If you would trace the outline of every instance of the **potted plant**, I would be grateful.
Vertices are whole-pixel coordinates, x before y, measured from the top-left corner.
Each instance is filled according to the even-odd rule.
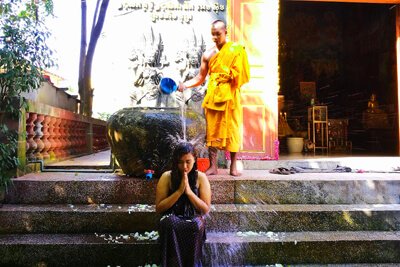
[[[293,133],[294,134],[287,137],[287,142],[288,152],[291,153],[300,153],[303,151],[304,143],[304,138],[306,137],[307,133],[306,131],[302,131],[302,128],[299,120],[295,118],[293,128],[294,129]]]
[[[287,142],[288,152],[291,153],[301,153],[303,149],[303,145],[304,139],[301,137],[287,137]]]

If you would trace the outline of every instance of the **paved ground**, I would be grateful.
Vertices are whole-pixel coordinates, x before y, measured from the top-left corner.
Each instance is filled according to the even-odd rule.
[[[110,159],[111,151],[109,150],[105,150],[107,151],[103,151],[84,156],[78,157],[63,161],[52,163],[46,164],[46,167],[57,166],[109,166],[110,164]]]
[[[284,167],[289,169],[292,167],[298,167],[307,168],[309,172],[320,172],[333,169],[338,166],[343,166],[350,167],[353,172],[371,172],[394,173],[400,174],[400,157],[384,157],[362,156],[356,156],[346,155],[342,156],[303,154],[297,153],[290,155],[282,155],[279,160],[271,161],[262,161],[248,160],[239,162],[239,169],[247,176],[250,170],[264,170],[263,175],[265,175],[265,171],[280,167]],[[110,166],[110,150],[99,152],[88,155],[50,164],[46,164],[47,168],[64,166],[67,168],[70,166],[93,166],[94,168],[102,166]],[[227,174],[229,170],[219,170],[220,174]]]

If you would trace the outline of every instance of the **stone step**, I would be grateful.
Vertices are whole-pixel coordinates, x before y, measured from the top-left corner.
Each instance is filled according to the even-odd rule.
[[[298,173],[289,175],[269,174],[265,174],[265,171],[252,171],[253,175],[248,178],[235,180],[235,203],[288,204],[400,204],[400,175],[395,173]]]
[[[391,231],[400,231],[400,204],[352,205],[252,205],[214,204],[207,218],[207,230],[212,231],[230,232],[235,231],[271,231],[275,232],[314,231],[364,231],[368,230]],[[83,204],[67,205],[63,204],[53,205],[23,205],[5,204],[0,210],[0,233],[6,234],[17,233],[83,233],[106,232],[130,232],[151,231],[157,229],[159,217],[155,212],[154,206],[145,204],[121,205],[97,204],[87,205]]]
[[[400,204],[373,204],[343,205],[290,205],[284,204],[280,205],[240,204],[235,205],[213,205],[207,225],[211,230],[222,231],[262,231],[285,232],[312,231],[352,231],[388,230],[400,231]]]
[[[209,177],[212,193],[212,203],[219,204],[330,204],[400,204],[400,175],[396,173],[300,173],[289,175],[272,174],[265,170],[243,171],[243,177],[235,178],[228,175],[225,170],[220,170],[220,174]],[[14,187],[10,188],[9,193],[6,197],[6,203],[15,204],[47,204],[51,203],[64,204],[88,204],[92,203],[131,204],[154,204],[155,191],[158,180],[154,179],[147,181],[143,179],[122,177],[116,174],[108,173],[52,173],[44,172],[40,173],[30,174],[14,179]]]
[[[400,263],[381,263],[383,264],[378,263],[366,264],[360,263],[362,264],[293,264],[289,266],[292,267],[399,267],[400,265]],[[270,266],[271,267],[283,267],[283,265],[275,264],[274,265],[270,265]],[[263,266],[258,266],[261,267],[269,267],[269,266],[261,265]],[[247,266],[250,267],[257,267],[253,265],[251,266]]]
[[[154,204],[155,198],[155,192],[158,180],[156,179],[147,180],[138,178],[129,178],[111,173],[51,172],[44,172],[40,173],[28,174],[19,178],[13,179],[13,186],[11,186],[5,200],[6,203],[15,204],[88,204],[94,203],[129,204]],[[212,201],[216,203],[233,203],[234,199],[234,182],[232,178],[229,179],[229,175],[225,175],[226,177],[219,177],[211,180],[213,195]]]
[[[203,262],[204,266],[232,266],[278,264],[312,264],[369,263],[400,263],[400,232],[359,232],[306,232],[268,233],[260,235],[245,235],[233,232],[229,233],[218,233],[208,232]],[[24,235],[0,235],[0,266],[89,266],[133,266],[157,263],[159,252],[157,241],[151,240],[138,240],[127,235],[116,234],[103,236],[99,234],[52,234],[28,234]]]

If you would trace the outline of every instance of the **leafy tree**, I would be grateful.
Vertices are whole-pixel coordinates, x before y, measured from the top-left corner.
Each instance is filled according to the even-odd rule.
[[[51,36],[44,23],[45,17],[53,15],[53,2],[50,0],[33,0],[29,1],[19,0],[1,0],[0,3],[0,190],[10,184],[13,170],[20,164],[17,154],[18,144],[18,134],[16,130],[8,129],[5,123],[5,118],[18,118],[24,108],[28,109],[27,103],[21,96],[21,92],[27,92],[38,89],[43,81],[42,70],[49,68],[55,65],[52,56],[52,50],[47,46],[46,41]]]
[[[90,37],[89,45],[87,45],[87,22],[87,9],[86,0],[81,0],[81,46],[80,53],[79,74],[79,78],[78,83],[81,102],[80,107],[80,113],[87,116],[91,117],[92,115],[93,87],[92,89],[91,78],[92,64],[97,42],[100,36],[104,23],[109,2],[109,0],[98,0],[96,6],[94,14],[91,32]]]
[[[97,112],[98,114],[98,118],[101,120],[107,121],[111,115],[110,113],[104,112]]]

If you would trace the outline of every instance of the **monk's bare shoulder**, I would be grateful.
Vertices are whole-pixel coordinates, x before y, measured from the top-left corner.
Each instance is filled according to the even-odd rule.
[[[218,50],[216,46],[213,47],[207,50],[203,53],[203,59],[207,62],[209,62],[212,57],[218,52]]]

